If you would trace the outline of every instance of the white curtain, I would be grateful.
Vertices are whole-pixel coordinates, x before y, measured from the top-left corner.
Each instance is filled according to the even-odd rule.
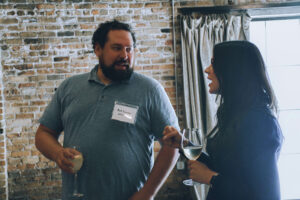
[[[231,40],[249,40],[249,28],[250,18],[247,13],[238,13],[236,14],[219,14],[182,16],[180,17],[181,29],[182,64],[183,72],[183,87],[184,93],[185,123],[187,128],[198,128],[205,134],[211,130],[215,124],[216,120],[215,115],[217,107],[217,103],[215,101],[215,96],[208,93],[208,81],[204,73],[205,68],[210,65],[210,61],[212,57],[213,46],[218,43]],[[205,185],[194,186],[197,199],[204,200],[208,189]]]

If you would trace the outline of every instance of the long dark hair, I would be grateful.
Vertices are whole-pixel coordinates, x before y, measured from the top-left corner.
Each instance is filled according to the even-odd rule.
[[[240,120],[242,115],[254,106],[265,106],[277,113],[277,102],[272,88],[270,84],[262,56],[258,48],[253,44],[247,41],[228,41],[230,42],[225,42],[215,45],[213,52],[214,57],[213,68],[216,75],[219,81],[220,86],[219,91],[220,105],[217,111],[217,128],[221,131],[227,128],[227,125],[232,125],[239,120]]]

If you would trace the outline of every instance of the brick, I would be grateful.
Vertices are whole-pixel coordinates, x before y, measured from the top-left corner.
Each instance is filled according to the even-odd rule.
[[[41,9],[55,9],[55,5],[51,4],[39,4],[36,6],[37,8],[38,9],[40,10]]]
[[[156,15],[144,15],[142,18],[143,20],[148,21],[153,20],[153,21],[158,19],[158,16]]]
[[[152,13],[157,14],[170,14],[171,16],[171,9],[169,9],[166,7],[161,7],[159,8],[151,8]],[[167,17],[169,17],[168,15]]]
[[[34,83],[20,83],[18,86],[18,88],[23,88],[30,87],[34,87],[37,85]]]
[[[48,32],[40,32],[38,33],[38,37],[44,38],[45,37],[55,37],[56,35],[56,33],[55,32],[51,32],[47,31]]]
[[[60,30],[61,28],[61,26],[59,25],[49,25],[45,26],[45,29],[48,30]]]
[[[28,25],[26,28],[27,31],[38,31],[43,30],[43,26],[35,25]]]
[[[151,23],[151,27],[168,27],[171,25],[167,22],[151,22],[150,25]]]
[[[29,157],[25,157],[24,160],[25,163],[34,164],[38,163],[39,161],[39,160],[38,156],[31,156]]]
[[[99,13],[99,10],[92,10],[91,14],[92,12],[92,15],[99,15],[100,11]]]
[[[30,105],[37,106],[47,105],[46,104],[46,102],[42,101],[32,101],[31,100]]]
[[[94,30],[98,27],[96,25],[86,24],[80,24],[80,29],[82,30],[83,29],[87,29]]]
[[[76,31],[75,34],[77,36],[92,36],[93,35],[93,31]]]
[[[36,37],[37,35],[37,33],[33,32],[23,32],[21,34],[20,32],[20,36],[23,38],[28,37],[30,38],[31,37]]]
[[[78,21],[79,23],[82,22],[94,22],[94,17],[78,17]]]
[[[9,26],[6,28],[10,31],[24,31],[25,30],[24,27],[14,26]]]
[[[63,62],[65,63],[54,63],[54,68],[68,68],[69,67],[69,63]],[[58,70],[60,71],[56,71],[57,73],[64,72],[62,73],[67,72],[62,69]]]
[[[35,116],[32,114],[17,114],[16,117],[16,119],[31,119]]]
[[[49,10],[51,11],[46,11],[46,15],[48,16],[52,16],[55,15],[55,10]]]
[[[17,107],[28,106],[29,105],[28,102],[20,102],[16,103],[12,103],[11,106],[13,107]]]
[[[102,4],[97,2],[100,2],[98,0],[94,0],[98,3],[96,4],[92,7],[95,8],[108,8],[108,4]],[[88,2],[87,0],[85,1]]]
[[[32,10],[37,6],[34,4],[18,4],[14,5],[15,10],[16,9],[23,10]]]
[[[23,11],[17,11],[17,15],[20,16],[24,16],[25,14],[25,12]]]
[[[91,4],[78,4],[74,6],[76,10],[77,9],[91,9]]]
[[[59,80],[64,79],[64,76],[62,75],[47,75],[47,80]]]
[[[161,3],[146,3],[145,6],[147,8],[151,7],[150,8],[156,7],[160,7],[161,5]]]
[[[148,46],[155,46],[156,45],[156,41],[151,41],[153,40],[149,41],[143,41],[142,40],[141,45]]]
[[[61,17],[61,20],[65,23],[76,23],[77,22],[77,18],[75,17]]]
[[[58,20],[54,17],[39,17],[38,20],[38,22],[45,23],[56,23],[57,21]]]
[[[74,3],[78,3],[86,1],[84,0],[64,0],[67,2]]]
[[[80,42],[79,38],[65,38],[61,41],[64,43],[79,43]]]
[[[8,2],[13,3],[26,3],[26,0],[11,0]]]
[[[69,57],[55,57],[54,60],[54,62],[69,61]]]
[[[55,3],[62,2],[65,0],[46,0],[46,2],[53,3],[51,2]]]
[[[19,70],[23,70],[32,69],[33,67],[33,65],[31,64],[24,64],[22,65],[13,65],[12,67]]]
[[[30,152],[26,151],[28,152],[24,151],[19,151],[21,152],[12,152],[10,156],[13,157],[23,157],[31,155],[30,154]]]
[[[7,15],[15,15],[17,13],[14,11],[9,11],[11,12],[7,12]]]
[[[0,19],[0,24],[17,24],[18,23],[18,19],[14,18],[3,18],[5,19]]]
[[[30,50],[48,50],[49,49],[49,45],[45,44],[41,45],[32,45],[30,46]]]
[[[61,37],[68,36],[74,36],[74,32],[70,31],[66,31],[64,32],[59,32],[58,31],[57,36]]]
[[[29,39],[24,39],[24,43],[27,44],[37,44],[42,43],[43,40],[39,38],[33,38]]]
[[[119,3],[115,4],[111,4],[109,5],[113,8],[127,8],[128,6],[128,4],[124,3]]]
[[[31,16],[35,15],[35,12],[33,11],[27,11],[27,15],[31,15]]]
[[[5,38],[18,38],[19,37],[19,33],[4,33],[3,36]]]
[[[144,3],[132,3],[134,4],[130,4],[129,7],[132,8],[143,8],[144,7]]]
[[[51,68],[52,66],[52,64],[34,64],[34,68]]]
[[[166,40],[165,43],[165,45],[172,45],[173,43],[173,41],[171,40]]]
[[[70,25],[64,25],[63,28],[65,29],[74,30],[72,29],[77,29],[78,27],[78,25],[77,24],[74,24]]]
[[[163,33],[170,33],[171,32],[171,28],[162,28],[161,31]]]
[[[132,16],[126,15],[122,15],[124,16],[119,16],[115,17],[115,19],[121,21],[126,22],[130,21],[131,17]]]
[[[32,112],[38,111],[38,107],[23,107],[19,109],[21,110],[20,111],[21,113]]]

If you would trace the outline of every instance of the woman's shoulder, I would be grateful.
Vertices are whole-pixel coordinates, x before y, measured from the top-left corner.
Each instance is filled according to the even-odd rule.
[[[277,122],[277,119],[273,112],[267,107],[260,106],[262,107],[253,107],[251,108],[242,115],[241,119],[241,123],[244,124],[248,124],[250,125],[260,123],[268,124],[272,124]]]
[[[276,116],[273,113],[269,108],[265,107],[255,107],[246,112],[242,118],[241,117],[239,129],[246,134],[256,137],[268,139],[275,139],[279,141],[283,140],[282,139],[282,135],[280,126]]]

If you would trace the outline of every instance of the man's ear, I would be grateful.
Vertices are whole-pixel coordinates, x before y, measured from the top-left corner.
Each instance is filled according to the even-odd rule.
[[[99,44],[95,44],[94,52],[97,57],[99,57],[100,56],[102,52],[102,48],[101,47]]]

